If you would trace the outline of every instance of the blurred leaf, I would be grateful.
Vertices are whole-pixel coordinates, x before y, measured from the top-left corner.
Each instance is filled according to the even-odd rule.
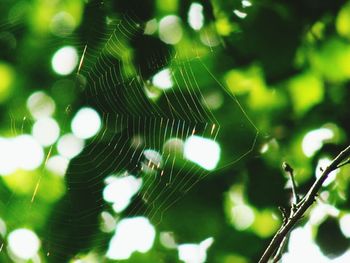
[[[178,0],[157,0],[157,8],[161,14],[163,14],[176,13],[176,12],[178,8]]]
[[[337,16],[336,21],[336,27],[337,31],[339,34],[340,35],[349,39],[350,39],[350,4],[348,3],[341,8],[341,9]]]
[[[328,80],[334,82],[339,82],[344,81],[350,78],[350,64],[347,62],[350,61],[350,45],[344,41],[340,39],[336,38],[331,38],[324,43],[318,51],[311,53],[310,59],[313,66]]]
[[[291,79],[288,86],[292,99],[294,111],[295,111],[297,116],[301,116],[311,108],[315,105],[322,102],[324,97],[324,90],[323,83],[320,78],[310,72],[306,72]]]
[[[6,100],[11,94],[14,87],[15,75],[14,69],[9,65],[6,63],[0,62],[0,103]]]
[[[259,211],[255,211],[255,220],[251,228],[254,233],[263,238],[266,238],[271,236],[277,231],[280,226],[281,222],[280,221],[275,214],[271,210],[265,209],[266,210]]]
[[[232,254],[225,256],[222,262],[223,263],[248,263],[249,261],[248,259],[237,254]]]

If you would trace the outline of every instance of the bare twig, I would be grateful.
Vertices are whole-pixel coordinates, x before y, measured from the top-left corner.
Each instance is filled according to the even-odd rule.
[[[287,235],[282,241],[278,249],[273,258],[272,263],[277,263],[281,259],[283,252],[284,249],[289,237],[289,235]]]
[[[295,180],[294,176],[294,172],[293,168],[288,164],[289,163],[283,162],[282,167],[287,174],[289,175],[292,185],[292,191],[293,195],[294,203],[295,204],[299,203],[299,197],[297,193],[297,189]]]
[[[283,225],[287,224],[290,217],[292,217],[294,213],[295,213],[297,209],[297,205],[300,201],[299,196],[297,193],[297,188],[294,175],[294,170],[288,163],[284,162],[283,161],[282,167],[283,169],[287,174],[290,178],[292,184],[292,188],[293,200],[291,203],[291,208],[288,217],[287,212],[285,208],[278,207],[282,211],[283,221]],[[281,259],[285,246],[288,241],[289,237],[289,232],[283,239],[279,245],[279,246],[272,260],[272,263],[277,263]]]
[[[280,206],[278,207],[282,214],[283,224],[284,226],[288,221],[288,219],[289,217],[285,208]]]
[[[328,177],[331,172],[339,168],[339,165],[342,165],[344,161],[348,164],[348,159],[350,155],[350,145],[341,152],[338,156],[334,158],[330,165],[326,167],[319,178],[313,184],[303,199],[297,205],[295,212],[289,218],[287,223],[282,225],[273,238],[265,251],[259,261],[259,263],[267,263],[274,253],[280,246],[283,241],[287,235],[297,222],[304,214],[308,208],[312,205],[318,192],[322,186],[324,182]]]
[[[339,168],[350,163],[350,157],[348,160],[344,161],[344,162],[339,164],[337,167],[338,168]]]

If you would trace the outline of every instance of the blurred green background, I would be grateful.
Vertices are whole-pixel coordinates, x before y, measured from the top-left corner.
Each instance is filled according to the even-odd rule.
[[[238,263],[257,262],[282,220],[277,206],[288,207],[291,199],[290,183],[280,167],[286,160],[295,170],[299,193],[304,194],[330,160],[349,143],[350,123],[350,3],[338,0],[252,1],[131,0],[127,1],[50,0],[13,1],[1,0],[0,13],[0,262],[137,262]],[[349,193],[350,167],[345,166],[330,176],[315,203],[291,235],[281,262],[350,262],[350,203]]]

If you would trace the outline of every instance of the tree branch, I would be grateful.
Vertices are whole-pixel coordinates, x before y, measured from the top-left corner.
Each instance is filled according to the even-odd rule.
[[[267,263],[274,253],[280,246],[283,241],[287,235],[297,222],[304,214],[308,208],[312,205],[318,192],[327,178],[330,173],[335,170],[338,169],[340,164],[349,158],[350,154],[350,145],[341,152],[338,156],[334,158],[330,165],[323,171],[321,176],[317,179],[311,187],[308,192],[302,200],[297,205],[296,211],[293,213],[286,223],[282,225],[273,238],[265,251],[259,261],[259,263]]]

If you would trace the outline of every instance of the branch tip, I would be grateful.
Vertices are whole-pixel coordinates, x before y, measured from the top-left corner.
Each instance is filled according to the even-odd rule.
[[[287,236],[299,220],[304,217],[304,214],[311,205],[316,201],[316,197],[324,182],[327,178],[330,173],[339,168],[347,164],[350,164],[350,144],[334,158],[330,164],[323,170],[322,168],[322,173],[320,177],[318,177],[301,201],[292,204],[291,213],[290,217],[282,225],[277,231],[273,238],[261,257],[258,263],[267,263],[274,254],[275,256],[272,262],[277,262],[280,258],[282,253],[283,247],[287,239]],[[284,170],[291,178],[293,186],[293,195],[298,198],[295,191],[295,184],[294,180],[293,169],[285,162],[281,165]],[[282,212],[283,217],[285,215],[284,208],[278,207]],[[293,209],[294,206],[296,209],[294,213]]]

